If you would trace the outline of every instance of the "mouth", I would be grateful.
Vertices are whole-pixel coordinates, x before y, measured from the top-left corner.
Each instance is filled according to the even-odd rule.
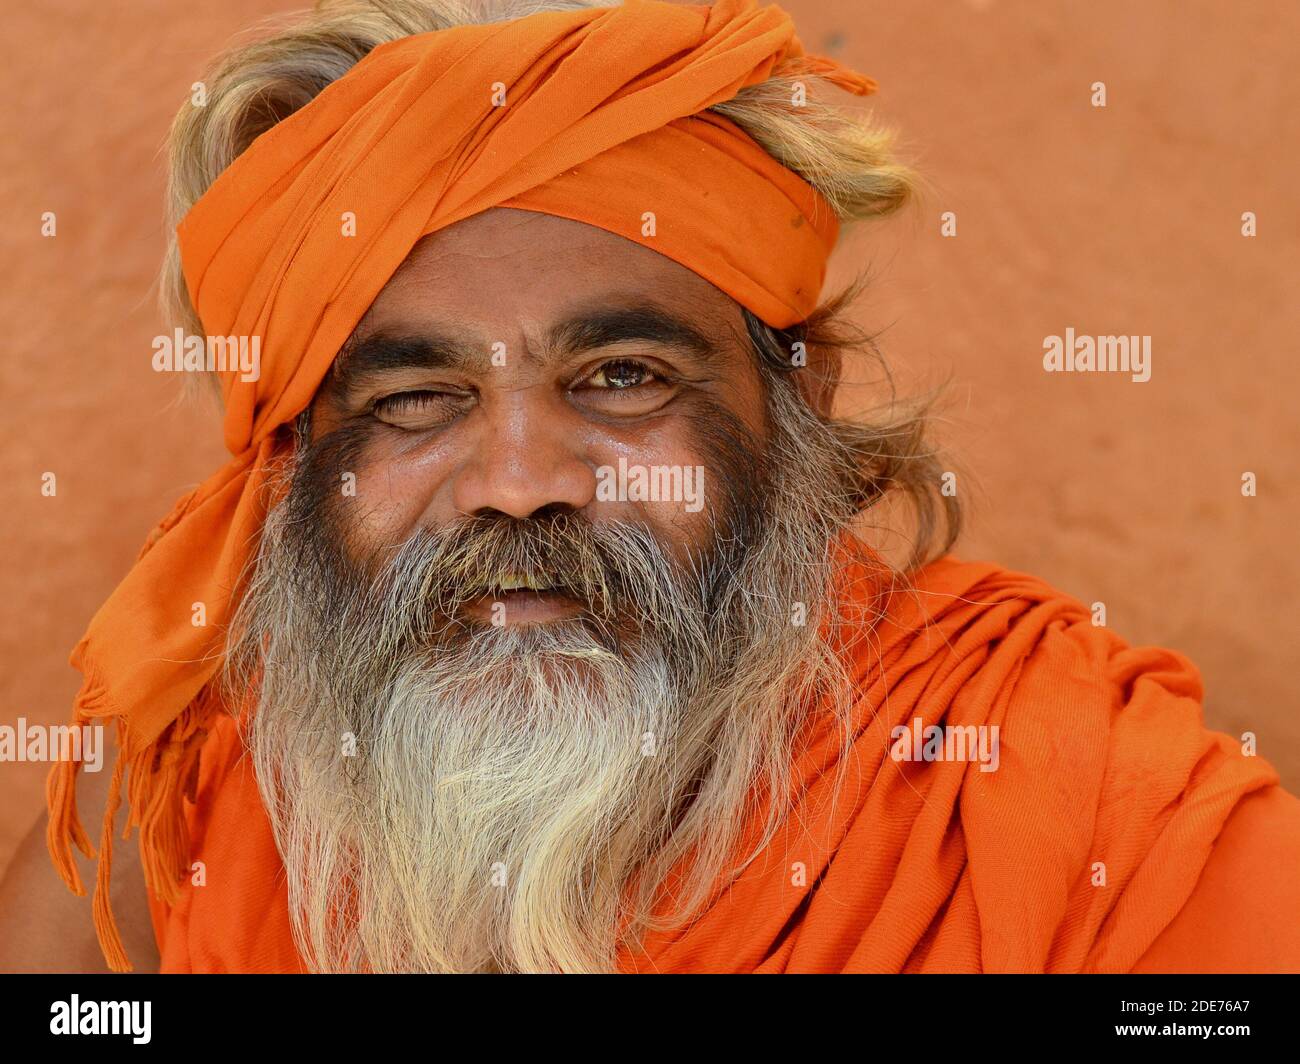
[[[500,627],[527,624],[535,624],[574,617],[582,613],[583,607],[579,598],[568,588],[558,582],[540,575],[523,573],[511,573],[503,576],[492,585],[482,589],[464,605],[465,614],[473,619]]]

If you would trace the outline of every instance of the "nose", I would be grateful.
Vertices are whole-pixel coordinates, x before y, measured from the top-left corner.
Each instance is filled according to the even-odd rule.
[[[476,412],[476,433],[470,443],[472,454],[455,476],[452,486],[452,502],[459,513],[476,516],[496,511],[522,520],[547,509],[582,509],[594,499],[597,484],[595,472],[584,459],[580,439],[565,411],[557,410],[542,388],[529,388],[481,404]]]

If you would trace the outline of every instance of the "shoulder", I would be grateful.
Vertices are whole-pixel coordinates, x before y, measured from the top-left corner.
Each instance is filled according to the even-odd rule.
[[[987,902],[980,911],[1014,904],[997,886],[1008,877],[1055,900],[1057,914],[1044,964],[1048,970],[1129,971],[1141,960],[1157,970],[1183,964],[1271,969],[1300,967],[1300,944],[1278,935],[1268,949],[1242,927],[1267,927],[1266,910],[1297,911],[1300,885],[1300,803],[1277,787],[1277,775],[1264,759],[1245,755],[1238,740],[1205,727],[1201,675],[1189,658],[1169,648],[1132,645],[1107,627],[1100,613],[1041,579],[991,564],[946,557],[919,571],[893,594],[879,645],[896,649],[877,658],[911,678],[923,673],[926,710],[946,724],[997,726],[1000,753],[996,771],[967,771],[960,793],[959,813],[976,894]],[[1206,921],[1219,921],[1236,954],[1204,938]],[[1251,880],[1260,883],[1248,904],[1238,896]],[[1270,844],[1282,856],[1268,866]]]
[[[1212,851],[1186,904],[1135,966],[1133,972],[1227,972],[1300,973],[1300,803],[1297,798],[1275,786],[1248,795],[1237,804],[1214,843]]]
[[[1135,646],[1109,627],[1103,604],[1087,604],[1040,578],[988,562],[972,562],[946,556],[921,569],[891,592],[891,614],[918,634],[932,626],[963,635],[963,646],[979,648],[1013,674],[1017,687],[1063,684],[1052,701],[1071,696],[1104,701],[1112,714],[1118,714],[1135,699],[1157,692],[1187,701],[1179,706],[1181,717],[1191,713],[1198,721],[1203,690],[1201,675],[1193,662],[1176,650],[1159,646]],[[1029,713],[1042,704],[1035,699],[1022,708]]]

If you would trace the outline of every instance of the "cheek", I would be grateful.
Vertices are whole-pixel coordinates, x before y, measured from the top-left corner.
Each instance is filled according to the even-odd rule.
[[[678,416],[635,431],[601,435],[592,441],[588,451],[597,474],[597,493],[590,516],[596,521],[627,521],[646,525],[681,562],[712,546],[719,527],[725,527],[732,505],[726,482],[735,473],[731,463],[718,464],[718,455],[705,434],[699,431],[698,423],[712,414],[704,410],[693,416]]]
[[[445,448],[427,440],[418,445],[389,431],[370,432],[354,449],[346,470],[341,470],[341,481],[350,473],[355,493],[350,496],[344,493],[339,513],[349,543],[363,556],[404,543],[420,526],[439,525],[451,520],[454,515],[437,513],[437,500],[447,494],[441,489],[450,476],[451,460]]]

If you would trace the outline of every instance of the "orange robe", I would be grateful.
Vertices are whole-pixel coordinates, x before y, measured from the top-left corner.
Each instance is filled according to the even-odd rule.
[[[1300,802],[1278,788],[1275,771],[1262,758],[1243,756],[1239,742],[1203,728],[1199,674],[1185,658],[1169,650],[1131,647],[1093,621],[1085,606],[1027,575],[947,558],[925,568],[856,652],[855,745],[838,802],[827,801],[838,747],[835,730],[814,720],[796,762],[797,810],[762,855],[685,930],[650,935],[640,948],[620,953],[620,970],[641,972],[1068,972],[1300,970]],[[225,717],[204,742],[195,801],[186,805],[194,859],[206,863],[206,886],[185,886],[174,908],[151,899],[164,972],[274,972],[303,970],[290,930],[283,870],[233,718]],[[924,724],[999,725],[998,770],[983,773],[976,761],[898,761],[889,756],[891,728]],[[843,593],[863,600],[872,585],[868,570],[855,564],[847,570]]]

